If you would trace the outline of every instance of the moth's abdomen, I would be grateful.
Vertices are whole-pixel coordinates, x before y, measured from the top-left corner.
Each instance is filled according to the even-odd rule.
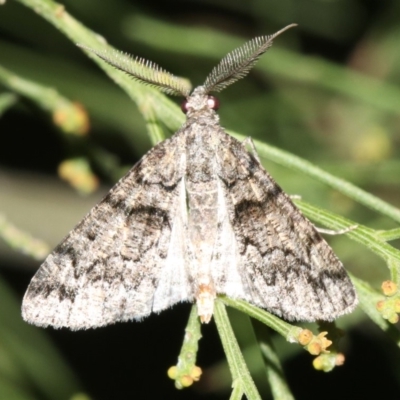
[[[189,269],[195,288],[195,294],[197,301],[199,314],[204,322],[208,322],[211,317],[213,310],[213,303],[216,295],[213,281],[211,275],[211,270],[213,262],[213,255],[218,232],[218,200],[217,181],[214,179],[207,182],[187,183],[186,191],[187,195],[188,220],[187,224],[188,236],[188,242],[189,252],[194,255]]]

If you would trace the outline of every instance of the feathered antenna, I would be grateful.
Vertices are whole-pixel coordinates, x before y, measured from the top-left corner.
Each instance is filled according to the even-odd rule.
[[[187,80],[177,77],[168,72],[156,64],[143,58],[133,57],[128,54],[114,50],[103,50],[105,51],[96,50],[81,44],[77,44],[77,46],[93,53],[106,62],[116,68],[126,73],[130,76],[145,84],[152,86],[170,95],[177,95],[187,97],[191,90],[191,85]]]
[[[233,83],[247,75],[254,66],[262,54],[264,54],[272,44],[273,40],[279,35],[285,31],[297,25],[298,24],[291,24],[271,35],[265,36],[257,37],[246,43],[240,47],[227,54],[211,72],[203,85],[206,93],[213,92],[217,92],[222,90]]]

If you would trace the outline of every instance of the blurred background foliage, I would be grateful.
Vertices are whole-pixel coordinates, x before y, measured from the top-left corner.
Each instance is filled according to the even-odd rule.
[[[189,305],[181,305],[139,323],[123,324],[85,332],[42,330],[23,323],[20,317],[20,304],[26,286],[43,258],[104,194],[108,188],[162,136],[172,134],[184,117],[177,117],[172,102],[170,120],[158,121],[144,103],[137,106],[57,28],[21,3],[48,4],[48,0],[24,1],[7,0],[0,7],[0,266],[0,399],[56,399],[201,398],[218,399],[227,398],[231,383],[214,325],[204,326],[198,364],[205,370],[201,381],[189,389],[177,392],[165,371],[176,362],[189,310]],[[229,51],[253,37],[272,33],[293,22],[300,25],[279,37],[251,74],[219,95],[221,123],[224,127],[291,152],[399,207],[400,184],[400,2],[393,0],[300,0],[200,1],[86,0],[63,2],[68,13],[117,48],[153,61],[174,74],[190,79],[194,85],[201,84],[211,69]],[[347,358],[345,365],[326,375],[312,369],[310,355],[279,337],[272,335],[295,399],[332,398],[397,398],[400,388],[399,348],[359,311],[340,320],[338,324],[346,328],[346,335],[340,345]],[[396,223],[310,178],[263,159],[265,166],[288,193],[301,195],[304,200],[375,229],[393,229]],[[328,239],[348,270],[377,288],[389,275],[383,260],[343,236]],[[234,326],[246,348],[246,332],[241,332],[240,315],[232,313]],[[263,374],[253,371],[264,399],[269,397]],[[251,369],[253,349],[247,348],[245,354]]]

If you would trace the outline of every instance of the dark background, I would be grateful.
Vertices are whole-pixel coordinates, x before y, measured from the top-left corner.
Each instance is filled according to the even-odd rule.
[[[323,0],[271,1],[145,1],[103,0],[99,1],[65,2],[66,10],[86,26],[103,36],[116,48],[150,59],[178,76],[188,77],[196,85],[201,84],[209,72],[227,52],[255,36],[272,33],[293,22],[300,24],[279,38],[250,75],[220,94],[222,126],[294,153],[359,186],[394,205],[399,207],[400,53],[400,3],[396,1]],[[53,88],[70,100],[80,102],[88,112],[90,124],[86,135],[69,135],[52,123],[51,113],[35,101],[17,93],[11,106],[2,112],[0,123],[0,213],[10,223],[53,247],[106,192],[123,172],[137,161],[151,146],[144,120],[135,104],[69,40],[52,25],[18,2],[10,0],[0,7],[0,65],[30,81]],[[19,309],[23,294],[40,262],[0,241],[0,399],[69,399],[79,391],[97,400],[143,398],[221,399],[229,397],[230,382],[218,336],[213,322],[203,327],[197,364],[205,371],[201,381],[188,389],[178,392],[166,375],[167,369],[177,361],[190,305],[179,305],[159,315],[153,315],[141,322],[126,323],[95,330],[75,332],[30,327],[21,321]],[[327,374],[312,369],[312,357],[297,346],[281,340],[271,332],[295,399],[350,399],[399,398],[400,370],[398,347],[360,311],[338,322],[347,331],[341,349],[346,355],[346,364]],[[266,160],[265,166],[288,193],[302,195],[304,200],[376,229],[395,228],[394,222],[371,211],[329,188]],[[367,250],[343,237],[328,239],[348,269],[377,287],[389,276],[384,263]],[[76,157],[82,158],[90,169],[82,173],[85,180],[74,189],[56,175],[60,163]],[[0,94],[13,93],[3,76],[0,82]],[[265,389],[265,380],[260,372],[256,379],[261,391]],[[378,99],[369,88],[377,88],[383,96]]]

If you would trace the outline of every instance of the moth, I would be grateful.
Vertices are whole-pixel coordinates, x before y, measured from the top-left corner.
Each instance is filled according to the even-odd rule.
[[[186,115],[186,122],[172,137],[156,145],[133,167],[65,238],[46,259],[33,278],[23,299],[22,316],[26,321],[39,326],[67,327],[74,330],[104,326],[118,321],[139,320],[153,312],[157,313],[181,302],[196,302],[200,321],[207,323],[212,317],[215,298],[220,294],[250,302],[288,320],[332,320],[353,310],[357,303],[355,290],[341,262],[310,221],[306,219],[263,167],[254,151],[248,152],[245,144],[228,135],[221,126],[216,111],[219,102],[210,93],[220,91],[246,75],[279,34],[294,25],[290,25],[272,35],[257,37],[227,54],[211,72],[203,84],[191,92],[188,84],[151,62],[121,53],[95,50],[83,47],[113,66],[145,84],[154,86],[166,93],[185,97],[182,108]]]

